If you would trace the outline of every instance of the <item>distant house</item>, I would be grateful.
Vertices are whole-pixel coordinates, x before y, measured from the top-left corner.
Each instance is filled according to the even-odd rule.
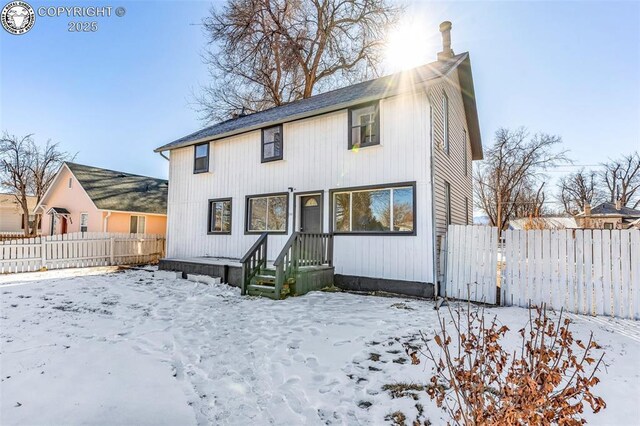
[[[540,229],[549,229],[553,230],[568,229],[577,229],[579,227],[574,217],[536,217],[534,218],[521,218],[510,220],[508,225],[508,229],[515,230]]]
[[[610,202],[605,202],[593,208],[589,205],[586,205],[584,210],[576,216],[576,220],[581,228],[600,229],[627,229],[632,227],[632,223],[640,219],[640,210],[627,207],[621,205],[620,200],[614,203]]]
[[[0,234],[24,234],[24,221],[23,223],[24,214],[23,210],[16,197],[12,194],[0,194]],[[36,197],[31,196],[27,196],[27,202],[29,209],[29,223],[30,227],[34,226],[36,215],[35,216]]]
[[[44,235],[66,234],[72,232],[101,232],[165,234],[168,184],[165,180],[67,162],[62,165],[52,183],[37,206],[37,210],[43,215],[42,228]]]
[[[167,258],[159,267],[201,274],[210,263],[221,270],[238,269],[237,274],[229,273],[229,283],[248,285],[248,278],[242,281],[239,262],[251,256],[254,248],[268,233],[268,248],[264,246],[269,261],[285,258],[294,238],[329,234],[333,245],[329,266],[336,269],[333,283],[340,287],[358,290],[381,290],[425,296],[432,295],[437,276],[441,241],[449,224],[471,224],[473,220],[472,161],[483,157],[469,53],[454,54],[450,45],[450,22],[442,23],[443,47],[436,61],[416,68],[320,94],[277,107],[224,121],[159,147],[156,152],[170,152],[170,172]],[[265,290],[271,271],[267,267],[248,289]],[[310,256],[306,247],[295,247],[301,253]]]

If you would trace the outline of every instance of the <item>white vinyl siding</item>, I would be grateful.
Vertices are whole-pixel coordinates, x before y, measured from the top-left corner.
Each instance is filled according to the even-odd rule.
[[[433,112],[434,175],[436,236],[436,243],[438,252],[447,228],[447,222],[444,181],[449,182],[451,189],[451,223],[456,224],[473,223],[473,200],[471,147],[468,134],[462,96],[457,85],[458,77],[458,71],[456,70],[450,74],[448,79],[432,86],[428,93]],[[449,154],[444,150],[445,138],[444,114],[443,105],[443,93],[447,94],[449,115]],[[465,197],[469,200],[466,204]]]
[[[261,131],[257,130],[212,142],[210,174],[193,176],[193,146],[171,151],[168,203],[168,237],[167,256],[174,258],[206,256],[242,257],[258,238],[256,234],[246,234],[246,207],[233,207],[231,235],[220,235],[212,238],[201,231],[207,228],[208,200],[225,197],[244,201],[248,195],[289,192],[288,215],[288,234],[293,228],[294,203],[300,201],[293,193],[311,192],[324,194],[323,229],[329,230],[329,190],[401,182],[416,182],[416,236],[393,237],[376,235],[337,235],[334,239],[334,259],[337,274],[426,282],[433,282],[430,162],[428,107],[424,91],[380,100],[380,136],[383,144],[360,150],[348,150],[348,109],[283,124],[283,133],[286,137],[286,160],[261,164]],[[272,234],[268,241],[268,258],[274,260],[289,237],[285,234]]]

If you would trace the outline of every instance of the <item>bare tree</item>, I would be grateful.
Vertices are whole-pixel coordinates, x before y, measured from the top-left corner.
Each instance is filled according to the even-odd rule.
[[[516,217],[516,214],[526,206],[531,210],[531,206],[540,208],[543,199],[542,187],[543,173],[546,168],[569,161],[565,151],[555,152],[555,146],[561,143],[561,137],[545,134],[536,134],[531,137],[526,129],[522,128],[515,130],[501,128],[496,132],[494,145],[485,152],[485,159],[478,168],[474,176],[475,183],[476,205],[486,213],[492,226],[497,226],[500,231],[504,229],[509,220]]]
[[[599,186],[599,181],[598,172],[594,170],[586,171],[582,169],[577,172],[566,175],[558,182],[559,193],[558,197],[564,209],[564,212],[573,215],[583,211],[587,204],[593,205],[602,200],[604,195]]]
[[[231,0],[221,9],[213,8],[203,22],[205,32],[208,37],[208,47],[202,56],[214,81],[195,97],[197,108],[204,120],[210,122],[228,118],[239,111],[253,112],[312,96],[316,91],[334,88],[345,82],[357,81],[376,75],[385,32],[397,20],[402,8],[389,0]]]
[[[43,146],[36,144],[32,134],[20,137],[4,132],[0,142],[0,186],[14,195],[23,212],[23,226],[25,235],[35,235],[39,226],[40,218],[37,214],[34,224],[29,224],[29,217],[30,213],[27,198],[29,196],[35,196],[38,203],[51,183],[61,163],[74,158],[69,154],[59,150],[58,144],[49,141]]]
[[[637,208],[640,204],[640,155],[637,151],[623,156],[616,160],[612,160],[602,165],[604,169],[601,173],[602,182],[606,185],[608,198],[610,202],[621,201],[622,206]]]

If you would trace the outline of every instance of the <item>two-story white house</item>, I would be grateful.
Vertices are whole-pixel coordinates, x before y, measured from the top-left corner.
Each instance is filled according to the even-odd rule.
[[[482,159],[482,148],[469,53],[454,55],[450,45],[450,22],[439,26],[443,36],[443,50],[436,61],[410,70],[375,79],[216,124],[157,148],[156,152],[169,152],[170,163],[168,203],[167,256],[161,263],[160,268],[218,276],[252,294],[263,294],[276,276],[277,295],[288,282],[296,286],[298,295],[331,281],[338,287],[354,290],[382,291],[432,297],[438,277],[439,242],[448,224],[472,224],[472,160]],[[292,265],[299,267],[330,267],[332,275],[295,284],[290,272]]]

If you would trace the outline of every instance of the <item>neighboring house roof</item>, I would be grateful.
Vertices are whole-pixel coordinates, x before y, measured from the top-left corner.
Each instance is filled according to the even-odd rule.
[[[534,218],[520,218],[509,221],[509,229],[518,230],[526,229],[531,226],[532,221],[536,228],[547,229],[575,229],[579,228],[575,219],[571,217],[538,217]]]
[[[468,123],[469,136],[472,148],[472,159],[478,160],[483,158],[482,148],[469,55],[468,53],[463,53],[446,60],[441,60],[412,69],[327,92],[255,113],[220,122],[157,148],[156,152],[169,150],[223,138],[270,126],[343,109],[351,106],[392,96],[407,90],[409,81],[414,85],[445,76],[455,69],[459,67],[459,82],[464,104],[465,113]]]
[[[73,163],[65,162],[58,173],[59,177],[63,168],[67,167],[81,185],[89,197],[98,209],[140,213],[166,214],[167,206],[168,180],[166,180]],[[54,181],[41,200],[41,204],[45,204],[50,188],[57,184],[58,176]]]
[[[167,180],[138,175],[67,162],[66,164],[94,203],[98,209],[162,214],[166,214],[168,184]]]
[[[19,206],[18,202],[13,194],[0,193],[0,207],[4,207],[17,208],[21,209]],[[36,196],[27,196],[27,204],[30,212],[33,212],[36,206]]]
[[[609,202],[604,202],[597,206],[592,208],[591,211],[590,217],[608,216],[623,217],[640,217],[640,211],[632,208],[626,207],[621,207],[621,209],[616,209],[615,203]],[[584,211],[577,215],[579,217],[585,217]]]

